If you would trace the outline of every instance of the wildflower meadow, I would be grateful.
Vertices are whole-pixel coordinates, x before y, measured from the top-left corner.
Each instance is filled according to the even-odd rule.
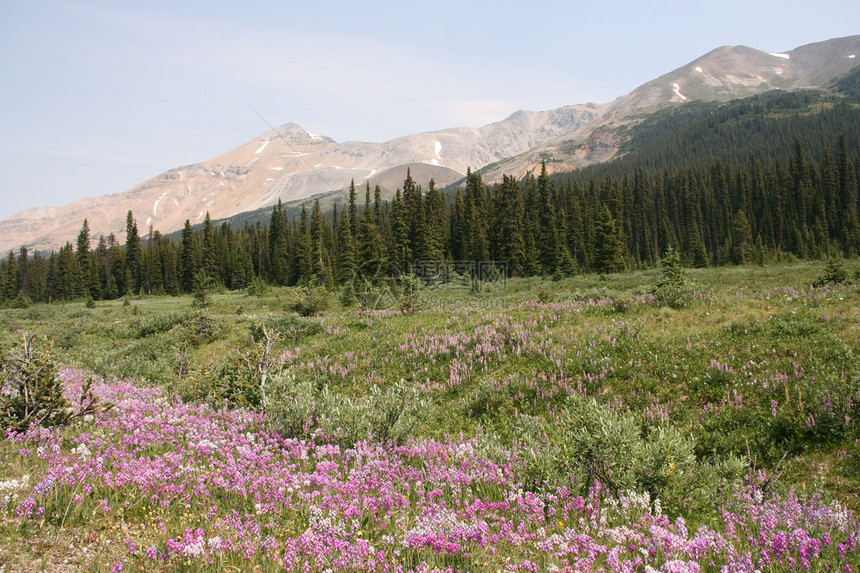
[[[860,571],[860,502],[860,290],[851,283],[814,285],[821,263],[692,271],[681,295],[667,299],[657,270],[610,276],[585,275],[557,281],[516,279],[478,291],[418,292],[405,307],[370,309],[341,304],[333,293],[328,309],[305,317],[288,310],[296,293],[284,287],[257,296],[216,291],[208,308],[192,307],[192,298],[134,297],[121,301],[0,310],[5,415],[10,417],[19,381],[39,363],[42,388],[52,382],[62,395],[62,421],[7,427],[0,446],[0,571],[529,571],[680,572]],[[30,335],[34,349],[24,356],[20,343]]]

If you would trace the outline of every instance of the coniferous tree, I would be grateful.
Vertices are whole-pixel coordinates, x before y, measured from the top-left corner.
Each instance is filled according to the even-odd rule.
[[[60,250],[57,258],[57,262],[54,280],[54,287],[55,297],[61,300],[71,300],[75,297],[76,287],[76,280],[79,275],[77,264],[77,260],[71,243],[67,242]]]
[[[14,253],[10,249],[5,268],[5,274],[2,287],[2,291],[3,299],[8,300],[13,300],[17,296],[19,287],[18,266]]]
[[[36,250],[33,255],[32,260],[28,263],[29,287],[28,297],[34,301],[43,302],[48,302],[49,293],[48,288],[48,273],[50,261],[39,254]]]
[[[436,187],[435,181],[431,178],[429,182],[424,202],[426,234],[424,252],[424,259],[428,261],[440,261],[445,258],[448,235],[448,223],[447,210],[444,198]]]
[[[75,297],[84,298],[90,297],[96,299],[100,298],[96,269],[91,256],[90,247],[91,240],[90,235],[90,230],[87,219],[84,219],[82,227],[78,235],[76,249],[77,266],[79,275],[75,282]]]
[[[395,197],[391,204],[391,226],[390,261],[392,261],[396,269],[406,270],[408,265],[412,259],[412,248],[408,224],[406,207],[399,188],[395,191]]]
[[[356,281],[372,281],[380,277],[383,254],[383,244],[381,232],[378,225],[378,218],[381,210],[371,206],[369,186],[366,190],[365,207],[360,219],[357,241],[357,264],[359,269],[356,275]]]
[[[333,284],[333,279],[331,267],[327,251],[324,245],[324,228],[319,199],[314,201],[311,218],[311,227],[310,240],[312,257],[311,264],[311,283],[328,288],[332,288]]]
[[[355,241],[352,234],[351,218],[348,212],[345,216],[341,216],[337,222],[338,256],[337,283],[344,284],[352,280],[356,271],[356,256]]]
[[[540,252],[540,264],[543,273],[548,274],[554,273],[560,262],[558,258],[561,254],[561,244],[565,240],[560,236],[556,216],[556,211],[552,200],[553,191],[549,177],[547,173],[545,161],[542,161],[540,175],[537,181],[537,190],[536,203],[531,209],[536,211],[536,216],[539,223],[539,231],[537,244]]]
[[[302,204],[299,226],[296,230],[296,242],[299,246],[298,269],[298,278],[297,283],[303,285],[312,284],[314,275],[315,266],[313,245],[309,220],[305,204]]]
[[[472,172],[467,168],[465,206],[465,233],[468,238],[466,249],[466,258],[472,261],[484,261],[489,260],[489,250],[487,232],[487,211],[482,179],[480,175]]]
[[[623,271],[626,267],[621,234],[616,221],[613,217],[608,206],[604,206],[601,212],[597,230],[595,268],[599,273],[611,273]]]
[[[350,183],[348,199],[349,204],[348,211],[348,221],[350,228],[350,232],[353,237],[357,236],[358,230],[358,224],[357,203],[356,190],[354,180],[351,179]],[[367,184],[369,190],[369,181]]]
[[[180,250],[180,268],[179,285],[182,292],[189,293],[193,292],[195,279],[198,269],[194,233],[190,221],[186,219],[182,232]]]
[[[509,270],[512,274],[519,274],[524,267],[525,259],[525,247],[522,222],[523,218],[523,202],[519,187],[513,177],[504,176],[503,181],[499,188],[496,201],[497,207],[497,214],[496,227],[499,231],[497,253],[499,260],[507,263]]]
[[[18,260],[18,292],[24,299],[30,299],[31,292],[30,283],[30,279],[28,251],[26,245],[21,245]]]
[[[521,181],[524,188],[522,193],[524,202],[523,219],[523,235],[525,254],[525,258],[522,271],[522,275],[531,276],[541,274],[543,270],[541,262],[541,233],[539,216],[540,210],[537,184],[534,177],[530,174]]]
[[[202,249],[202,270],[212,279],[216,278],[217,274],[217,261],[215,239],[214,233],[210,216],[208,210],[205,215],[203,224]]]
[[[749,223],[744,210],[738,210],[732,218],[731,236],[731,249],[730,258],[732,263],[740,265],[749,261],[752,254],[751,231]]]
[[[449,217],[449,240],[448,247],[452,260],[461,261],[466,258],[466,243],[467,239],[465,217],[465,204],[461,189],[457,188],[452,208]]]
[[[126,245],[125,254],[127,282],[127,287],[131,292],[136,293],[140,290],[141,283],[142,257],[141,243],[136,223],[131,210],[127,212],[126,225]]]

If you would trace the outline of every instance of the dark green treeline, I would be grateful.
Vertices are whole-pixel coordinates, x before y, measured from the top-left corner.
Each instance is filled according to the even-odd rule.
[[[718,159],[705,168],[647,175],[641,169],[604,175],[600,180],[576,172],[550,178],[546,172],[485,186],[479,174],[468,172],[464,186],[444,196],[431,180],[425,189],[408,176],[392,200],[381,200],[379,188],[363,187],[363,202],[353,184],[346,205],[324,214],[317,200],[291,220],[280,203],[273,207],[268,225],[214,225],[207,214],[202,226],[193,228],[188,220],[178,243],[151,229],[142,238],[132,212],[128,213],[124,243],[112,235],[94,240],[85,220],[75,245],[69,243],[51,255],[29,254],[25,246],[0,261],[0,303],[8,305],[29,301],[49,302],[77,299],[112,299],[137,293],[174,295],[191,292],[200,273],[229,289],[243,289],[259,278],[273,285],[319,285],[331,288],[353,281],[358,268],[364,277],[416,268],[419,261],[504,261],[512,276],[567,275],[582,272],[612,272],[658,265],[661,254],[673,246],[690,266],[761,263],[789,258],[853,257],[860,254],[857,157],[841,137],[809,155],[798,141],[788,156],[763,165],[754,158],[728,166]]]

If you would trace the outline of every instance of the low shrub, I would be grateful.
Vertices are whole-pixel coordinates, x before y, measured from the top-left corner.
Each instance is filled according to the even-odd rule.
[[[288,304],[289,309],[304,317],[314,316],[328,309],[330,305],[330,294],[322,287],[302,287],[295,290],[295,299]]]
[[[320,386],[308,380],[297,381],[294,375],[283,373],[272,377],[263,403],[263,407],[278,430],[288,436],[308,438],[315,436],[348,447],[362,440],[402,444],[411,436],[420,435],[419,428],[425,424],[433,403],[415,387],[402,379],[387,389],[375,384],[364,397],[357,399],[332,391],[330,385]]]

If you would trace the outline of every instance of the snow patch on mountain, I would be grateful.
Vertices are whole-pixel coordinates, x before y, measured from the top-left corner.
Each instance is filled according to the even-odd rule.
[[[153,216],[157,216],[157,208],[159,203],[164,197],[167,193],[168,192],[165,192],[161,194],[161,196],[154,202],[153,209]]]
[[[790,55],[789,54],[781,53],[768,52],[768,54],[774,57],[780,58],[788,60],[790,59]]]
[[[678,83],[673,83],[673,92],[678,96],[684,101],[687,101],[688,99],[687,97],[683,95],[680,91],[680,87]]]
[[[255,152],[255,154],[259,154],[263,152],[263,151],[270,142],[270,139],[267,138],[263,143]]]
[[[699,73],[703,73],[703,69],[699,66],[694,67],[695,71]]]

